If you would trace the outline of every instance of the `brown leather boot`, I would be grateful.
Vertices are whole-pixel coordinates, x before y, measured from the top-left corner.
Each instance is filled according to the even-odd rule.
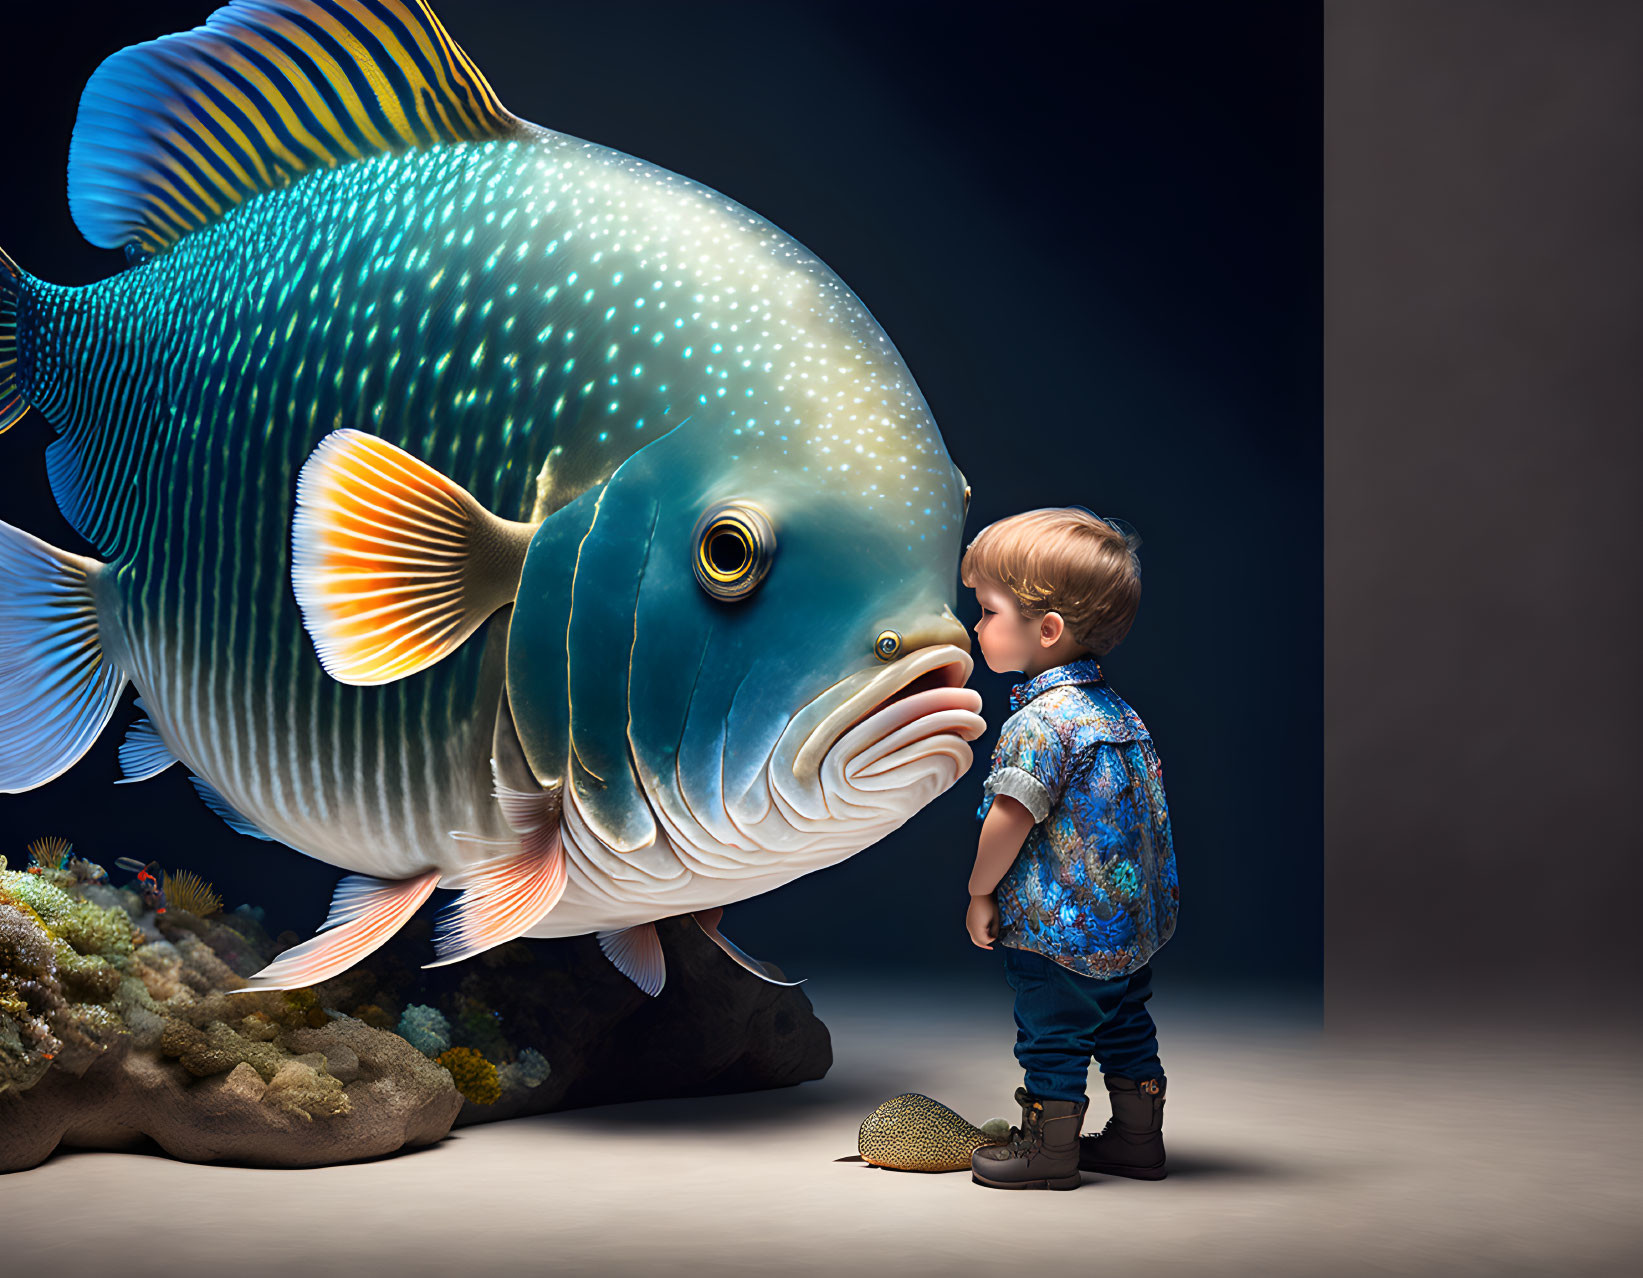
[[[1089,1102],[1037,1098],[1018,1086],[1014,1097],[1022,1107],[1022,1124],[1011,1128],[1004,1142],[976,1149],[971,1158],[972,1180],[985,1186],[1007,1189],[1074,1189],[1080,1185],[1078,1133]]]
[[[1165,1178],[1165,1152],[1161,1131],[1166,1080],[1162,1077],[1137,1081],[1106,1073],[1104,1078],[1112,1108],[1112,1116],[1099,1134],[1080,1136],[1079,1166],[1082,1170],[1146,1180],[1159,1180]]]

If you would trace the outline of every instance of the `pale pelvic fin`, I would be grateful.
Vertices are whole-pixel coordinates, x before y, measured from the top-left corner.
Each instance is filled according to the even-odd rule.
[[[657,996],[665,984],[665,961],[655,925],[649,922],[621,929],[597,932],[596,937],[602,951],[618,969],[648,995]]]
[[[145,714],[131,725],[118,751],[118,761],[123,774],[114,784],[127,784],[151,778],[178,762],[177,757],[165,743],[152,719]],[[140,697],[134,702],[139,709],[146,710],[146,705]]]
[[[340,974],[385,944],[425,901],[437,885],[441,874],[436,870],[403,880],[383,880],[360,875],[347,876],[338,884],[328,916],[319,935],[280,954],[275,961],[249,978],[245,990],[274,990],[306,988]]]
[[[350,428],[325,436],[299,474],[292,530],[292,587],[323,668],[341,682],[358,686],[388,683],[426,669],[456,649],[494,610],[514,600],[532,526],[499,518],[484,509],[464,488],[389,442]]]
[[[82,93],[69,151],[68,182],[71,214],[88,241],[102,248],[126,247],[130,258],[156,253],[259,193],[282,188],[304,174],[376,154],[435,144],[515,136],[528,127],[502,107],[485,79],[421,0],[233,0],[192,30],[126,48],[102,62]]]
[[[55,778],[79,760],[108,723],[123,691],[127,677],[105,654],[102,639],[100,602],[113,591],[104,564],[59,549],[9,524],[0,523],[0,792],[14,793],[33,789]]]
[[[795,986],[803,982],[806,978],[795,981],[779,980],[769,975],[759,961],[753,958],[720,933],[718,929],[723,913],[722,906],[695,912],[691,916],[707,936],[739,965],[768,983],[784,986]]]
[[[458,962],[518,937],[553,909],[564,893],[567,877],[555,796],[546,792],[535,794],[512,790],[498,783],[496,795],[508,823],[519,837],[519,852],[484,863],[473,870],[470,885],[436,923],[436,961],[424,965],[427,969]]]
[[[272,836],[266,833],[236,808],[209,782],[197,775],[192,775],[191,781],[208,808],[238,833],[266,841],[274,841]]]

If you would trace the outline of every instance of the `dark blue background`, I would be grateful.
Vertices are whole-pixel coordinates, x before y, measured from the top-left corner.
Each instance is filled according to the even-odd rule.
[[[1132,634],[1106,662],[1110,682],[1149,722],[1165,765],[1183,893],[1179,932],[1154,962],[1161,979],[1265,985],[1317,997],[1322,955],[1322,90],[1320,6],[1311,2],[1245,6],[1112,3],[1083,8],[862,3],[546,5],[468,1],[435,7],[511,109],[541,124],[627,151],[707,183],[760,212],[815,251],[857,291],[905,356],[975,493],[966,534],[1019,509],[1076,502],[1130,520],[1143,535],[1144,601]],[[976,664],[988,725],[971,772],[915,820],[849,862],[727,911],[726,933],[796,976],[856,966],[995,977],[998,958],[972,948],[961,929],[979,789],[1012,681]],[[57,283],[86,283],[117,270],[119,259],[80,240],[65,202],[66,151],[79,92],[98,61],[123,46],[198,24],[212,7],[169,0],[136,6],[57,4],[8,23],[13,56],[0,86],[8,149],[0,184],[0,242],[25,270]],[[124,711],[83,762],[43,790],[0,798],[0,848],[16,865],[34,834],[61,832],[104,863],[128,854],[203,871],[229,901],[263,903],[272,928],[314,929],[339,872],[288,849],[235,836],[202,807],[180,768],[139,786],[113,788],[115,748],[132,713]],[[54,509],[43,476],[49,426],[33,414],[0,439],[0,517],[66,547],[86,550]],[[960,588],[959,616],[974,624],[974,595]]]

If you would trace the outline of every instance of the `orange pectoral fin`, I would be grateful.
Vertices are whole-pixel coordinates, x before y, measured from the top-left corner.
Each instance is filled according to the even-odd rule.
[[[462,487],[386,440],[345,428],[323,438],[300,471],[292,529],[292,583],[307,629],[326,672],[345,684],[370,685],[392,682],[432,665],[457,648],[492,612],[513,599],[533,527],[492,516]]]

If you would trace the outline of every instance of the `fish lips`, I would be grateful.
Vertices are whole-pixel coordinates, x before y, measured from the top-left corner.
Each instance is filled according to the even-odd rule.
[[[820,822],[852,818],[884,817],[888,810],[902,809],[902,820],[917,808],[895,803],[890,792],[909,789],[921,775],[933,775],[940,784],[924,803],[962,776],[972,761],[969,744],[985,731],[980,693],[964,686],[974,666],[971,654],[954,644],[939,644],[917,649],[889,665],[859,671],[831,687],[796,713],[774,748],[771,773],[779,794],[794,816]],[[932,760],[920,774],[908,767],[924,759]]]

